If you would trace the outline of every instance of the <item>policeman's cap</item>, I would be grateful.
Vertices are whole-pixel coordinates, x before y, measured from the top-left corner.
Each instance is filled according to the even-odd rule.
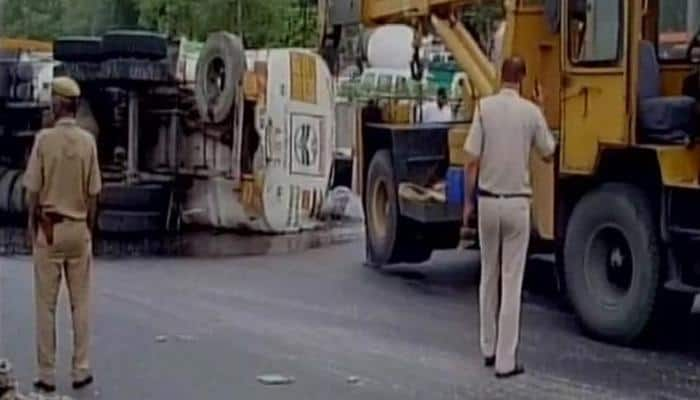
[[[80,87],[77,82],[72,79],[68,77],[58,77],[53,80],[52,85],[52,94],[55,96],[61,97],[69,99],[78,99],[81,95],[81,91]]]

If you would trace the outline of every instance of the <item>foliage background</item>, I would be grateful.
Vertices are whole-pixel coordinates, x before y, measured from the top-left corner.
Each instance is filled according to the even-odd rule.
[[[47,40],[66,35],[98,35],[112,28],[133,28],[152,29],[175,36],[185,35],[192,39],[204,40],[209,32],[223,30],[241,33],[248,47],[283,46],[315,46],[318,40],[314,2],[307,0],[0,0],[0,36],[19,37]]]
[[[138,28],[155,30],[175,36],[183,35],[194,40],[204,40],[210,31],[225,30],[241,34],[248,48],[273,47],[316,47],[319,39],[315,6],[316,0],[0,0],[0,36],[19,37],[47,40],[66,35],[98,35],[112,28]],[[470,28],[482,38],[484,46],[488,43],[493,21],[501,17],[502,7],[488,3],[468,12],[463,18]],[[682,31],[686,29],[689,0],[662,0],[661,31]]]

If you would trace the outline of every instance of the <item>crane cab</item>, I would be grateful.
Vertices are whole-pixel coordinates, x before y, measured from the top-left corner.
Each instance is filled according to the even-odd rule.
[[[562,283],[585,330],[596,337],[616,343],[632,344],[661,320],[689,312],[695,295],[700,292],[700,265],[695,249],[700,237],[700,214],[695,211],[700,201],[700,147],[696,146],[700,127],[700,5],[694,0],[509,0],[494,2],[454,0],[361,0],[348,7],[330,7],[324,32],[337,34],[339,26],[355,20],[369,26],[403,22],[440,37],[469,78],[471,89],[478,96],[487,96],[498,90],[498,70],[457,18],[463,9],[493,3],[504,6],[506,26],[502,54],[524,57],[529,71],[522,93],[527,96],[539,84],[545,92],[544,114],[559,143],[557,161],[547,164],[534,158],[531,165],[534,194],[532,205],[533,244],[542,244],[556,253]],[[469,125],[443,126],[397,125],[366,118],[357,133],[358,179],[367,212],[368,257],[373,264],[426,261],[433,249],[455,247],[461,222],[460,210],[434,196],[424,196],[421,203],[407,199],[400,187],[406,183],[425,186],[464,164],[460,153]],[[382,115],[364,110],[363,117]]]

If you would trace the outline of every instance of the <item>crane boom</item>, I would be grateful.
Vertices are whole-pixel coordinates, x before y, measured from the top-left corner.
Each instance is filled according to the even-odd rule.
[[[507,9],[514,9],[514,0],[326,0],[319,2],[322,24],[327,27],[357,23],[361,23],[365,26],[372,27],[393,23],[413,25],[419,34],[429,30],[434,31],[443,41],[445,45],[454,56],[457,63],[467,74],[477,94],[483,96],[492,94],[497,89],[497,72],[491,62],[457,16],[464,7],[504,3]]]
[[[467,0],[364,0],[361,7],[363,24],[368,25],[377,25],[391,22],[396,23],[406,23],[415,18],[423,17],[427,17],[438,12],[448,11],[463,7],[470,4],[481,3],[481,1]]]

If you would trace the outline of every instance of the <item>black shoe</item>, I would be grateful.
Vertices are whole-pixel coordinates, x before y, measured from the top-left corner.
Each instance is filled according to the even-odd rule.
[[[515,377],[517,376],[525,373],[525,368],[521,365],[517,365],[514,370],[511,371],[507,373],[502,373],[496,372],[495,376],[499,379],[503,379]]]
[[[40,380],[36,380],[33,384],[33,387],[38,391],[46,393],[53,393],[56,391],[56,387],[57,386],[48,384]]]
[[[94,382],[94,378],[93,376],[89,376],[84,379],[80,381],[74,381],[72,385],[73,389],[76,390],[80,390],[90,385]]]
[[[496,358],[492,356],[493,357],[485,357],[484,362],[485,367],[489,367],[490,368],[495,366]]]

